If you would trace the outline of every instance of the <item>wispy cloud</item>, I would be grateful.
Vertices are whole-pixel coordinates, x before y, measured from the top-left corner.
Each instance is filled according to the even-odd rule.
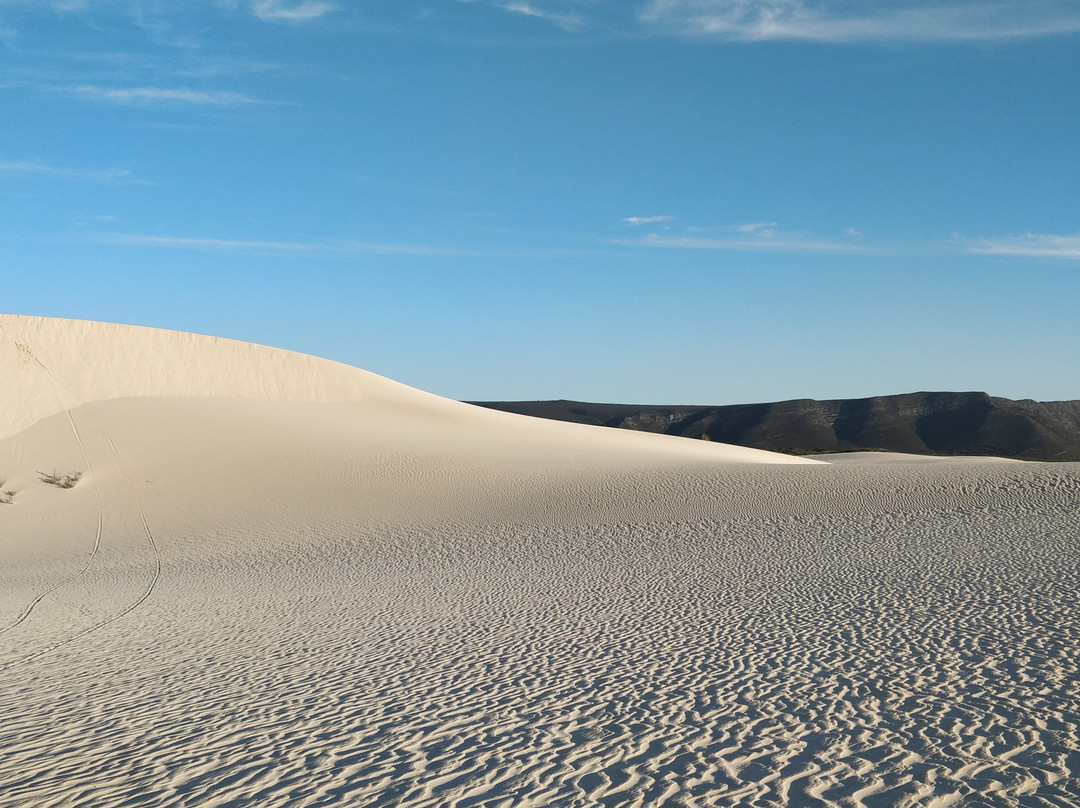
[[[127,169],[78,169],[52,165],[36,161],[0,161],[0,176],[11,175],[32,176],[65,180],[111,183],[150,184],[134,176]]]
[[[479,254],[476,250],[452,246],[400,243],[388,243],[346,240],[302,242],[167,236],[139,234],[112,234],[99,236],[96,240],[108,243],[157,248],[184,249],[223,252],[269,254],[345,255],[368,255],[401,256],[416,255],[439,256],[471,256]]]
[[[754,222],[744,224],[736,225],[732,228],[737,232],[747,234],[758,234],[767,237],[775,234],[776,222]]]
[[[546,21],[568,31],[577,31],[585,25],[585,20],[581,14],[575,11],[554,11],[546,7],[541,7],[527,0],[489,0],[488,4],[506,11],[531,17]],[[480,2],[480,0],[457,0],[465,5]],[[574,0],[578,2],[588,2],[591,0]]]
[[[86,236],[97,243],[149,248],[263,255],[326,257],[376,256],[399,257],[537,258],[543,259],[581,257],[607,253],[611,250],[548,247],[508,246],[410,243],[406,242],[381,242],[343,239],[306,241],[287,241],[193,237],[125,233],[99,233]]]
[[[867,251],[861,247],[840,242],[805,238],[788,238],[767,240],[730,238],[710,238],[687,236],[665,236],[650,234],[635,243],[642,246],[665,248],[736,251],[777,252],[855,253]]]
[[[1042,234],[1028,234],[992,239],[982,239],[968,245],[967,252],[975,254],[1031,257],[1042,258],[1056,258],[1080,260],[1080,233],[1066,236]]]
[[[568,31],[575,31],[581,28],[583,24],[582,18],[577,13],[570,13],[556,12],[539,8],[530,3],[516,1],[499,4],[505,10],[544,20]]]
[[[160,104],[165,103],[210,106],[231,106],[264,103],[245,95],[226,91],[199,91],[187,89],[152,87],[109,88],[92,85],[81,85],[73,88],[73,92],[80,97],[117,104]]]
[[[827,253],[860,253],[868,251],[865,247],[839,240],[823,238],[804,233],[779,231],[774,223],[749,223],[709,229],[718,234],[713,236],[701,235],[702,228],[687,228],[682,234],[666,235],[652,233],[633,241],[621,241],[620,244],[656,248],[734,251]]]
[[[1080,7],[1070,0],[1044,0],[1040,2],[992,2],[976,3],[969,0],[904,0],[888,3],[869,3],[862,0],[650,0],[639,13],[639,20],[650,28],[676,33],[745,41],[776,40],[805,40],[827,42],[891,41],[972,41],[1051,36],[1080,32]]]
[[[303,0],[299,2],[288,3],[283,0],[257,0],[253,6],[254,12],[259,19],[270,22],[282,21],[289,22],[304,22],[321,17],[337,9],[335,4],[318,0]]]
[[[541,20],[568,31],[607,31],[621,36],[647,34],[710,37],[725,41],[798,40],[825,42],[909,42],[980,41],[1054,36],[1080,33],[1080,4],[1075,0],[893,0],[639,0],[623,2],[591,0],[457,0],[464,4],[477,4]],[[176,36],[174,21],[184,17],[188,3],[147,3],[137,0],[0,0],[0,9],[10,6],[24,14],[63,11],[92,18],[122,10],[140,26],[169,44],[197,51],[200,40]],[[305,24],[337,13],[348,14],[353,4],[336,0],[212,0],[205,4],[231,14],[240,10],[268,23]],[[432,4],[392,2],[366,5],[385,8],[406,7],[414,19],[433,18]],[[17,31],[6,18],[0,25],[0,43],[17,41]],[[374,18],[380,17],[378,8],[364,12]]]
[[[628,225],[638,226],[649,224],[662,223],[675,220],[676,216],[666,215],[656,215],[654,216],[639,216],[625,217],[621,220]]]

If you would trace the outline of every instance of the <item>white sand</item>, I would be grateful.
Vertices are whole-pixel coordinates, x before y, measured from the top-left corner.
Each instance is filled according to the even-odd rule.
[[[991,805],[1080,805],[1080,465],[858,457],[829,465],[700,442],[534,420],[449,402],[336,363],[228,341],[131,327],[2,316],[0,320],[0,490],[15,490],[11,504],[0,504],[0,806],[106,806]],[[43,484],[37,472],[86,472],[70,491]]]

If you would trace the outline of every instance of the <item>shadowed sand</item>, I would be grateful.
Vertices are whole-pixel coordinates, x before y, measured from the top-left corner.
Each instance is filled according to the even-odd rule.
[[[525,419],[439,399],[352,368],[273,349],[149,329],[0,316],[0,371],[4,376],[0,477],[14,496],[0,517],[0,806],[485,806],[1076,805],[1080,786],[1080,526],[1080,465],[864,455],[831,465],[680,439]],[[70,490],[44,484],[38,472],[85,472]]]

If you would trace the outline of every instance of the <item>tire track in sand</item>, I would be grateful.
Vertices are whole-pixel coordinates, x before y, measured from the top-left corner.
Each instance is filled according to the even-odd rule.
[[[77,580],[86,572],[97,555],[100,548],[103,529],[103,512],[100,491],[94,469],[91,463],[83,441],[70,410],[65,408],[65,412],[82,455],[94,489],[96,502],[97,522],[94,545],[83,566],[79,571],[42,592],[33,598],[14,621],[0,630],[1,635],[17,627],[27,619],[33,610],[45,597]]]
[[[131,613],[141,605],[152,595],[160,577],[162,568],[160,552],[141,505],[136,494],[128,471],[110,436],[104,430],[100,430],[117,462],[123,476],[145,536],[154,554],[154,571],[151,579],[146,588],[136,600],[119,612],[67,638],[22,658],[6,664],[0,670],[5,670],[19,664],[25,664],[72,643],[115,622]],[[101,509],[99,507],[99,544],[100,540]],[[45,592],[35,600],[36,604],[49,592]],[[60,584],[48,591],[54,591],[64,584]],[[78,576],[74,576],[64,583],[68,583]]]
[[[28,345],[18,344],[21,351],[47,374],[56,390],[94,485],[97,511],[97,523],[94,546],[84,565],[79,571],[34,597],[14,622],[0,630],[1,636],[25,622],[39,603],[47,596],[72,583],[85,574],[97,556],[101,547],[104,522],[104,513],[100,486],[83,439],[76,424],[69,405],[74,399],[64,385],[56,378],[47,365],[39,359]],[[0,666],[0,671],[29,662],[73,642],[114,622],[131,613],[149,598],[155,589],[161,573],[161,556],[126,467],[111,438],[104,429],[99,429],[100,434],[105,438],[123,476],[143,530],[154,556],[154,573],[146,589],[134,602],[116,614],[85,629],[67,638],[29,655]]]

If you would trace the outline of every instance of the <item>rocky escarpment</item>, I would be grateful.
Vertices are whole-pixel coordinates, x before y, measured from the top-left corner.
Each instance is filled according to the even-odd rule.
[[[1013,458],[1080,461],[1080,401],[1041,402],[1000,398],[980,392],[920,392],[902,395],[820,401],[805,399],[768,403],[721,406],[679,406],[603,404],[567,401],[505,402],[473,402],[490,408],[547,418],[713,440],[755,448],[796,453],[818,453],[871,450],[947,455],[990,455]]]

